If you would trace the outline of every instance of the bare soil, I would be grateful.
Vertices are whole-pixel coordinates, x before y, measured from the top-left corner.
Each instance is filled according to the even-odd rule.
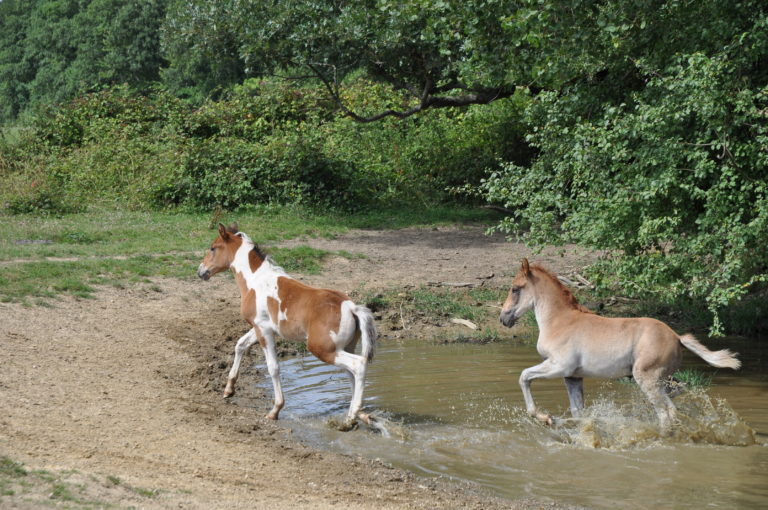
[[[403,508],[564,508],[530,500],[512,501],[498,499],[469,484],[422,478],[373,460],[319,451],[294,440],[289,430],[263,419],[272,395],[260,393],[253,384],[262,374],[245,372],[238,389],[254,403],[250,406],[235,405],[220,397],[236,339],[247,330],[238,313],[239,296],[231,277],[218,277],[206,283],[195,279],[192,267],[189,280],[154,279],[151,285],[100,289],[95,299],[60,298],[50,307],[27,307],[17,304],[0,304],[0,454],[24,463],[29,469],[45,469],[77,487],[79,501],[99,501],[119,507],[212,509],[271,508]],[[485,235],[479,226],[387,231],[353,231],[334,239],[306,239],[287,242],[364,255],[359,258],[329,257],[322,275],[297,276],[311,285],[336,288],[354,295],[428,284],[465,284],[504,287],[525,255],[564,273],[578,269],[590,261],[590,255],[569,250],[563,255],[551,251],[534,257],[523,246]],[[2,508],[38,508],[63,502],[50,493],[32,488],[0,496]],[[421,325],[410,324],[408,335],[428,337],[436,327],[462,329],[462,325]],[[392,330],[381,324],[382,341],[403,333]],[[497,312],[489,309],[488,322],[496,323]]]

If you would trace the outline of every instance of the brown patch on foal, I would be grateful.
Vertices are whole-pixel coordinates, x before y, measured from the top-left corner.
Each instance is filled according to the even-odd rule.
[[[255,247],[250,251],[248,256],[250,269],[254,272],[259,269],[264,260],[265,256],[257,246],[253,246]]]
[[[336,346],[331,337],[331,333],[338,333],[341,319],[341,303],[349,299],[346,295],[338,291],[326,289],[315,289],[295,280],[281,276],[278,280],[278,296],[280,300],[280,310],[291,316],[280,322],[281,334],[285,326],[285,334],[302,338],[306,335],[308,350],[319,359],[332,365],[336,357]]]
[[[273,296],[267,296],[267,304],[268,312],[273,323],[274,324],[278,324],[279,320],[278,321],[279,313],[279,303]]]
[[[256,294],[254,290],[250,289],[247,293],[242,296],[241,303],[241,317],[249,323],[253,327],[255,327],[256,309]]]
[[[254,322],[256,315],[256,294],[254,289],[248,289],[244,276],[239,272],[235,272],[235,279],[241,293],[240,313],[242,318],[248,322],[252,327],[256,327]]]

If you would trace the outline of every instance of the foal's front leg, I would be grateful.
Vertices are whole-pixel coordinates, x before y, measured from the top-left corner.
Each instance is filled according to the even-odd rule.
[[[521,374],[519,381],[522,390],[526,405],[527,412],[548,425],[553,425],[553,420],[551,415],[538,411],[532,396],[530,388],[531,381],[535,379],[544,378],[548,379],[561,377],[565,376],[563,370],[555,363],[550,360],[552,359],[548,359],[538,365],[525,369]]]
[[[257,340],[256,330],[253,328],[238,340],[235,350],[235,357],[229,373],[227,383],[223,394],[224,398],[230,398],[235,392],[235,384],[239,375],[240,364],[241,364],[243,356],[248,353],[253,345]]]
[[[583,392],[583,379],[574,377],[565,377],[564,380],[568,393],[570,404],[570,408],[572,416],[577,418],[581,416],[581,411],[584,407]]]

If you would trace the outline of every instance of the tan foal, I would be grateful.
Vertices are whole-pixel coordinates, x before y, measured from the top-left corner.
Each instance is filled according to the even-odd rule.
[[[532,379],[564,377],[573,416],[578,416],[583,406],[583,377],[616,378],[631,375],[652,404],[658,416],[660,427],[665,434],[670,430],[675,418],[675,407],[666,391],[668,378],[680,367],[683,345],[713,366],[737,369],[742,365],[730,350],[710,351],[689,334],[680,336],[663,322],[650,318],[608,318],[595,315],[578,303],[572,293],[550,272],[538,265],[530,265],[524,258],[502,309],[500,319],[505,326],[510,327],[528,310],[533,309],[540,329],[536,348],[545,361],[523,371],[519,380],[528,413],[548,424],[552,424],[552,416],[537,410],[530,388]]]

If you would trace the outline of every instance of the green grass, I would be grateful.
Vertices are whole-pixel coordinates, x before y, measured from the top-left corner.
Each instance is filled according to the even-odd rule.
[[[382,293],[364,295],[361,300],[373,311],[389,309],[402,309],[403,313],[436,319],[448,317],[466,319],[472,321],[480,321],[487,317],[488,311],[485,306],[487,302],[499,302],[505,292],[498,289],[472,289],[432,287],[420,287],[415,289],[408,289],[404,291],[398,289]]]
[[[276,248],[269,250],[275,261],[279,265],[289,272],[299,272],[307,274],[318,274],[321,270],[321,264],[324,258],[332,253],[328,251],[316,249],[308,246],[299,246],[291,248]]]
[[[677,371],[673,376],[674,379],[683,384],[689,388],[707,388],[711,386],[713,375],[696,369],[683,369]]]
[[[257,243],[266,244],[299,237],[332,237],[353,228],[394,228],[482,221],[489,222],[492,217],[487,211],[479,209],[441,208],[382,211],[358,214],[320,213],[295,207],[275,207],[258,208],[244,212],[222,214],[165,212],[144,212],[101,210],[58,217],[30,215],[0,215],[0,262],[20,258],[130,255],[194,251],[202,253],[215,237],[215,227],[218,220],[227,225],[234,222]]]
[[[69,485],[61,483],[53,483],[52,491],[49,497],[51,499],[65,501],[69,501],[73,502],[78,500],[73,494]]]
[[[331,252],[304,246],[271,249],[268,245],[287,239],[309,237],[333,237],[353,228],[391,228],[484,221],[489,222],[492,218],[487,211],[478,209],[442,208],[378,211],[351,215],[331,212],[320,213],[302,208],[284,207],[261,207],[235,213],[140,212],[119,210],[97,210],[58,217],[31,215],[0,215],[0,301],[43,305],[51,299],[63,294],[86,299],[92,297],[99,285],[109,285],[120,288],[137,282],[150,283],[152,277],[195,278],[195,270],[207,248],[216,236],[215,224],[235,222],[258,243],[262,244],[287,271],[311,274],[320,272],[324,258],[333,254],[349,258],[360,256],[343,251]]]
[[[27,475],[27,471],[22,464],[4,456],[0,458],[0,476],[4,477],[17,478],[22,477]]]
[[[47,506],[75,509],[96,509],[125,508],[124,499],[128,492],[148,500],[161,494],[164,490],[142,488],[128,485],[115,476],[108,476],[104,479],[94,476],[85,477],[74,471],[29,470],[23,464],[5,456],[0,456],[0,508],[12,507],[21,502],[23,508],[43,508]]]
[[[468,303],[456,299],[457,292],[453,292],[433,289],[429,288],[420,288],[410,292],[411,305],[414,309],[432,316],[439,316],[466,319],[473,321],[478,320],[479,316],[477,308]]]

